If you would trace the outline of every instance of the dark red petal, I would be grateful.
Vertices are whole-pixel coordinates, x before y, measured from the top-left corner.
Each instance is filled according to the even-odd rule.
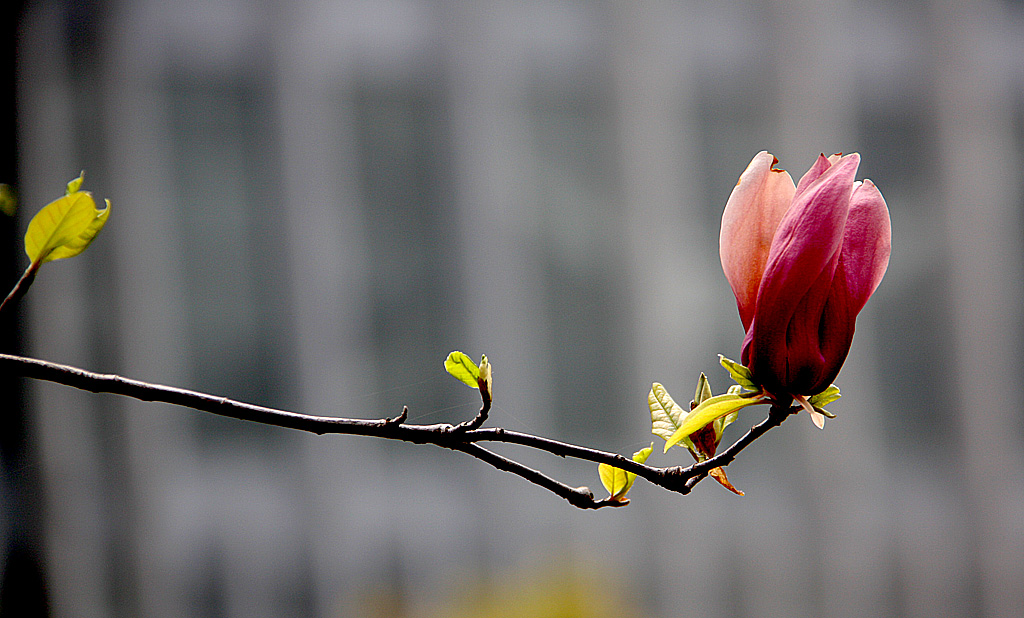
[[[803,386],[821,371],[820,360],[814,360],[819,353],[812,331],[817,332],[819,319],[827,298],[842,244],[859,156],[855,154],[842,158],[805,187],[781,221],[770,251],[767,265],[758,294],[755,316],[744,345],[744,355],[755,376],[764,383],[782,387]]]
[[[832,279],[835,268],[829,267],[822,271],[805,296],[799,300],[792,317],[784,326],[784,332],[765,336],[765,331],[760,331],[762,337],[753,341],[751,351],[753,362],[751,369],[755,375],[766,382],[765,386],[772,392],[786,392],[792,394],[806,394],[828,370],[826,358],[822,352],[821,322],[832,288]],[[770,345],[763,345],[764,341],[771,341]],[[760,342],[763,347],[757,347]]]
[[[821,317],[819,339],[823,363],[822,371],[815,381],[805,387],[801,394],[812,395],[822,391],[834,382],[849,352],[854,334],[856,317],[858,310],[854,308],[841,260],[832,284],[828,299]]]

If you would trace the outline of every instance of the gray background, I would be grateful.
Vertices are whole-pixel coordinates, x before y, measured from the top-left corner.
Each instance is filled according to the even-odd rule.
[[[685,401],[702,369],[718,393],[730,383],[715,355],[738,357],[743,332],[716,254],[720,213],[739,174],[758,150],[769,149],[797,179],[821,152],[857,152],[891,208],[894,247],[888,274],[860,317],[851,356],[837,382],[844,393],[823,433],[800,416],[753,445],[728,471],[743,499],[708,481],[686,498],[637,482],[628,508],[583,513],[532,485],[455,452],[365,438],[317,437],[38,383],[29,390],[36,472],[43,479],[45,576],[56,616],[412,616],[1024,616],[1024,429],[1021,422],[1021,154],[1024,143],[1024,9],[1019,2],[882,1],[620,2],[400,0],[158,0],[67,2],[29,1],[18,46],[22,223],[84,168],[87,188],[115,205],[107,228],[83,257],[47,265],[25,302],[30,352],[46,359],[316,414],[377,418],[409,408],[414,422],[462,421],[476,413],[478,398],[441,369],[449,350],[489,354],[495,373],[493,424],[628,454],[651,442],[646,394],[654,380]],[[595,466],[500,448],[569,482],[601,490]],[[755,407],[742,413],[727,440],[762,416]],[[650,462],[669,466],[689,459],[677,449]]]

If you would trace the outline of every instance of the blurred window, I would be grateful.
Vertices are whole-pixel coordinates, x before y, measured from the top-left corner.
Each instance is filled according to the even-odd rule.
[[[396,394],[384,392],[383,402],[396,395],[401,397],[387,413],[395,413],[408,404],[414,417],[443,409],[452,404],[443,374],[436,373],[447,353],[459,342],[463,326],[459,310],[458,280],[462,267],[454,261],[457,229],[457,211],[452,184],[450,130],[447,110],[440,85],[428,80],[383,81],[366,79],[358,81],[351,94],[355,118],[359,192],[363,203],[367,237],[371,344],[379,389],[389,389],[414,381],[425,372],[434,378]],[[408,453],[407,447],[394,450]],[[454,420],[446,416],[436,421]]]
[[[273,125],[266,90],[243,80],[205,79],[189,76],[170,78],[168,85],[172,116],[173,166],[181,211],[177,215],[180,250],[186,274],[187,335],[195,389],[270,406],[286,406],[293,398],[288,359],[291,352],[282,337],[288,332],[286,258],[274,173],[280,168],[273,140]],[[287,432],[209,415],[193,415],[201,444],[211,446],[237,440],[270,444],[283,440]]]
[[[530,106],[534,183],[539,201],[538,250],[546,301],[545,318],[550,327],[551,349],[547,351],[553,363],[554,408],[550,413],[562,438],[590,443],[605,443],[621,431],[628,408],[623,367],[629,363],[616,351],[628,346],[627,317],[632,312],[625,285],[628,261],[622,231],[626,224],[616,173],[615,127],[610,98],[599,92],[591,92],[583,87],[559,90],[549,86],[535,91]]]

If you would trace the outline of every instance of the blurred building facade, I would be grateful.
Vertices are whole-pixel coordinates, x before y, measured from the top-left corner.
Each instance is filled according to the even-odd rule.
[[[491,423],[628,454],[650,442],[645,393],[658,380],[683,399],[702,370],[720,392],[728,383],[715,355],[737,356],[743,332],[717,258],[718,222],[734,180],[758,150],[769,149],[798,177],[820,152],[858,151],[892,211],[894,247],[890,273],[860,319],[853,351],[838,383],[845,393],[824,433],[796,419],[755,445],[729,469],[744,499],[707,484],[685,498],[638,485],[628,508],[582,514],[545,492],[457,453],[359,438],[310,436],[204,416],[191,411],[32,383],[29,397],[45,490],[45,571],[55,616],[440,616],[474,608],[473,585],[488,592],[551,568],[552,599],[573,598],[562,615],[743,616],[1018,616],[1024,614],[1024,424],[1010,392],[1020,373],[1022,276],[1020,161],[1024,138],[1024,15],[1019,4],[786,0],[729,5],[684,2],[204,1],[28,2],[21,27],[18,93],[22,225],[84,167],[87,188],[114,201],[110,223],[86,255],[46,268],[25,301],[31,354],[41,358],[305,412],[371,418],[394,415],[408,404],[413,422],[459,421],[473,416],[479,402],[440,368],[452,348],[491,357],[497,402]],[[515,453],[569,483],[600,488],[595,467]],[[656,454],[651,463],[674,464],[679,457]]]

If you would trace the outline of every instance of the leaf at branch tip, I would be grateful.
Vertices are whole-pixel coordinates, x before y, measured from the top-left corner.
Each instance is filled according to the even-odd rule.
[[[701,428],[719,418],[733,413],[745,407],[765,402],[767,396],[763,394],[753,397],[744,397],[740,395],[727,393],[707,399],[685,417],[679,427],[668,440],[665,447],[665,452],[672,446],[683,441],[690,435]]]
[[[101,210],[95,208],[90,194],[79,192],[83,195],[86,195],[96,216],[85,230],[80,233],[77,237],[61,246],[55,248],[44,261],[52,261],[58,259],[73,257],[84,251],[103,228],[109,216],[111,209],[111,204],[109,200],[105,200],[105,207]]]
[[[453,351],[448,356],[444,364],[445,368],[450,374],[464,383],[468,386],[475,389],[479,388],[478,380],[481,374],[477,365],[466,355],[459,351]]]
[[[706,376],[702,371],[699,377],[693,401],[694,405],[698,405],[707,399],[709,399],[713,394]]]
[[[65,196],[69,196],[79,191],[84,181],[84,175],[85,173],[83,169],[78,177],[72,180],[67,183]]]
[[[760,390],[760,386],[756,383],[750,370],[741,364],[736,362],[721,355],[719,355],[720,364],[728,371],[735,382],[743,388],[747,390],[754,391]]]
[[[668,441],[680,427],[686,413],[672,398],[662,384],[655,382],[648,396],[648,400],[652,423],[652,433]],[[692,446],[687,437],[684,442],[687,447]]]
[[[482,392],[486,393],[488,398],[490,397],[492,390],[492,369],[490,364],[486,355],[482,355],[482,359],[479,368],[479,373],[477,379],[477,386]]]
[[[628,502],[626,495],[632,486],[637,475],[603,463],[598,466],[599,475],[605,488],[609,493],[610,498],[622,502]],[[632,459],[639,463],[645,463],[653,451],[653,441],[650,446],[634,453]]]
[[[8,216],[14,216],[17,204],[17,197],[15,191],[10,185],[4,184],[0,184],[0,212]]]
[[[90,193],[76,190],[81,186],[82,176],[68,183],[68,193],[63,197],[48,204],[30,221],[25,238],[25,252],[34,265],[76,256],[87,248],[106,223],[111,210],[110,200],[106,200],[106,207],[101,210],[96,208],[95,201]]]

